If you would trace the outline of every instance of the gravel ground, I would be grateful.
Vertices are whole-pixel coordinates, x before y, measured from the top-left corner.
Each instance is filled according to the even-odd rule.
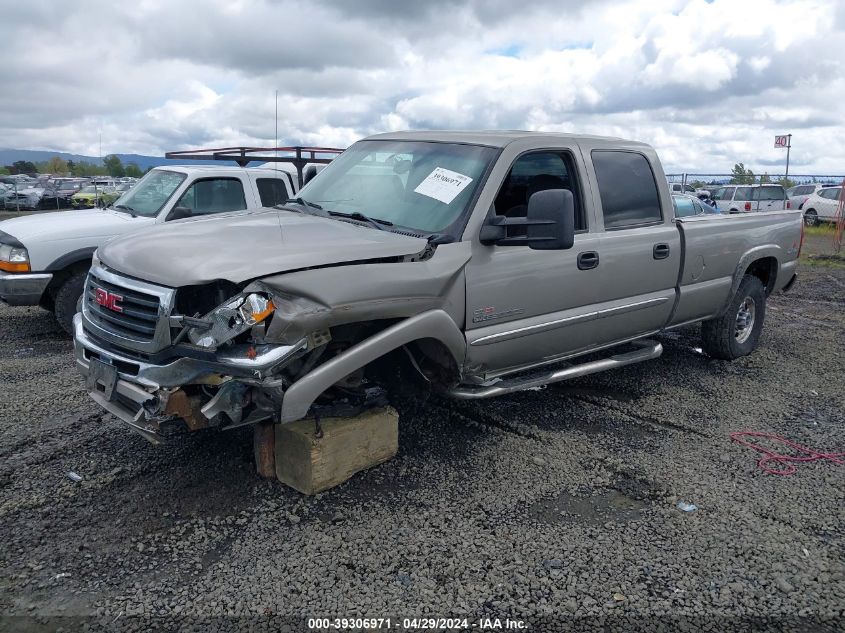
[[[250,431],[194,436],[175,444],[153,447],[89,402],[74,368],[70,345],[45,311],[0,307],[0,528],[0,630],[177,630],[306,630],[305,617],[406,617],[508,618],[524,621],[530,630],[748,630],[842,631],[845,600],[845,468],[829,463],[804,464],[789,478],[759,472],[755,452],[728,441],[732,430],[772,431],[821,450],[843,451],[845,267],[804,266],[793,292],[771,299],[760,350],[733,363],[712,360],[699,353],[697,328],[666,334],[662,359],[542,389],[479,403],[430,402],[424,409],[401,413],[399,456],[313,499],[253,474]],[[698,505],[697,512],[682,512],[675,506],[680,499]],[[67,478],[69,470],[83,477],[79,483]]]

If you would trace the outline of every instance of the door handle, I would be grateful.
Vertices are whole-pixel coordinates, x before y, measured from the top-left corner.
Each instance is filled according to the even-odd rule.
[[[654,245],[653,250],[653,258],[657,260],[662,259],[668,258],[670,253],[670,248],[669,244],[663,243],[659,243]]]
[[[596,268],[599,264],[599,254],[595,251],[587,251],[578,254],[577,261],[578,270],[587,270]]]

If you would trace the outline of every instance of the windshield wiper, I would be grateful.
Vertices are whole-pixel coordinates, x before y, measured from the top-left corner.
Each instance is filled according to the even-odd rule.
[[[390,221],[377,218],[372,218],[360,212],[355,212],[347,213],[335,211],[328,211],[329,215],[347,218],[362,221],[379,230],[388,230],[384,227],[390,227],[395,225]]]
[[[310,207],[319,210],[323,210],[323,207],[315,203],[308,201],[301,197],[294,197],[296,198],[291,198],[280,204],[274,205],[274,208],[285,208],[286,205],[290,203],[294,203],[304,207]]]
[[[137,217],[136,212],[135,214],[135,209],[127,205],[121,204],[116,204],[111,208],[118,209],[124,209],[128,211],[130,215],[134,218]]]

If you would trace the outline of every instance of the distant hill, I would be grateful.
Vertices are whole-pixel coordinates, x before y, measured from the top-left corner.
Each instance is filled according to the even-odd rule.
[[[97,157],[74,154],[57,151],[14,149],[0,148],[0,166],[9,165],[20,160],[36,162],[46,161],[55,156],[59,156],[63,159],[78,162],[82,161],[97,165],[102,165],[102,159]],[[121,154],[117,154],[123,165],[134,163],[144,171],[149,167],[171,164],[177,164],[181,161],[167,159],[162,156],[150,156],[134,154]],[[200,164],[205,163],[222,165],[235,163],[228,161],[190,161],[191,164]]]

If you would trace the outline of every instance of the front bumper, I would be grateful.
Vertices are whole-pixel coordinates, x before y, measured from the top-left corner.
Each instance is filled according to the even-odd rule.
[[[41,298],[46,288],[52,279],[53,275],[49,273],[8,273],[0,271],[0,299],[10,305],[15,306],[38,305]]]
[[[220,376],[258,384],[276,369],[284,365],[307,348],[307,340],[303,339],[294,345],[264,346],[247,354],[237,346],[226,352],[218,353],[215,362],[182,357],[170,363],[157,365],[111,351],[89,336],[84,329],[82,313],[74,316],[74,347],[77,367],[86,381],[86,388],[97,403],[151,441],[160,441],[155,425],[146,424],[145,405],[152,410],[158,403],[160,396],[168,395],[177,388],[192,384],[221,384]],[[95,380],[89,380],[91,359],[116,367],[117,379],[109,399],[105,392],[105,385]]]

